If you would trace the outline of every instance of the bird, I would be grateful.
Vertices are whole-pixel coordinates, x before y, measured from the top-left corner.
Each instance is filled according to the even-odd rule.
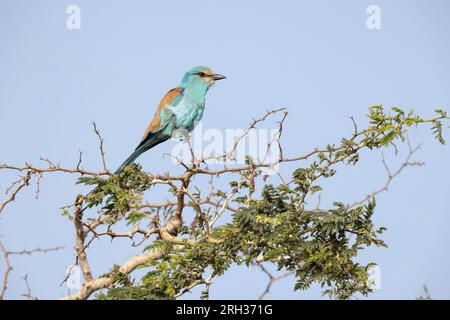
[[[122,164],[115,172],[115,174],[121,173],[127,165],[131,164],[142,154],[150,149],[171,138],[173,134],[178,131],[185,132],[191,132],[195,126],[202,118],[205,106],[205,101],[206,95],[210,87],[218,80],[227,79],[224,75],[214,73],[212,69],[206,66],[197,66],[192,68],[185,73],[179,86],[169,90],[161,100],[151,121],[146,129],[140,142],[133,152]]]

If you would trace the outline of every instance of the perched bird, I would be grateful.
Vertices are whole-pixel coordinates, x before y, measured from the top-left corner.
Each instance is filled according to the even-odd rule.
[[[185,130],[190,133],[193,130],[196,123],[201,120],[205,105],[205,99],[207,91],[215,82],[227,78],[224,76],[213,72],[209,67],[203,66],[199,66],[193,68],[186,72],[179,86],[167,92],[161,101],[152,120],[146,130],[141,141],[134,151],[114,173],[119,174],[126,166],[134,162],[142,153],[171,138],[172,134],[178,130]]]

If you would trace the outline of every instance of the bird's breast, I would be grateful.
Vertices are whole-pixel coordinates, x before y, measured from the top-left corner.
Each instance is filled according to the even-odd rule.
[[[201,120],[203,113],[204,107],[204,103],[191,103],[183,99],[175,108],[174,106],[173,112],[175,116],[175,121],[177,129],[184,129],[189,131],[193,130],[197,122]]]

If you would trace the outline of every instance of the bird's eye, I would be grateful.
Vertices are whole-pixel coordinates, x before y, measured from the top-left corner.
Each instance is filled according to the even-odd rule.
[[[199,77],[204,77],[205,75],[205,73],[203,72],[198,72],[197,75],[201,76]]]

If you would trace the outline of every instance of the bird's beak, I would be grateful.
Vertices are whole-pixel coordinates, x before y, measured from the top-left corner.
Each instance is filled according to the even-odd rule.
[[[214,74],[212,77],[212,79],[216,81],[224,79],[225,79],[227,78],[223,75],[219,74]]]

